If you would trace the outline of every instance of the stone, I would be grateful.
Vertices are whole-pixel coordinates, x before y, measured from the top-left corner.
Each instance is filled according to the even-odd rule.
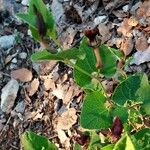
[[[107,17],[108,16],[102,15],[104,16],[99,16],[94,19],[94,23],[95,25],[99,25],[100,23],[104,23],[106,21]]]
[[[13,63],[17,63],[17,59],[15,58],[13,58],[11,62]]]
[[[16,105],[15,110],[17,113],[24,113],[25,107],[25,102],[23,101],[21,101]]]
[[[22,0],[21,4],[25,6],[29,6],[29,0]]]
[[[19,54],[19,57],[22,59],[26,59],[27,57],[27,53],[23,52]]]
[[[6,36],[1,36],[0,39],[0,47],[6,49],[8,49],[12,47],[15,43],[15,36],[13,35],[4,35]]]
[[[1,101],[1,110],[6,113],[8,114],[11,112],[13,105],[14,107],[15,99],[16,99],[19,88],[19,85],[17,81],[13,79],[12,79],[2,88]]]

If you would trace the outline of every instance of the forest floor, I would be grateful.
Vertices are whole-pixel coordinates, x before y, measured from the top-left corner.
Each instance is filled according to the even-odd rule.
[[[28,8],[28,0],[0,0],[0,91],[1,99],[3,94],[8,97],[2,109],[0,107],[0,150],[17,150],[21,149],[20,140],[20,135],[27,129],[46,136],[54,142],[58,146],[60,150],[71,150],[74,142],[73,137],[77,135],[79,131],[83,130],[79,124],[79,118],[83,100],[83,92],[74,81],[72,69],[68,66],[61,62],[51,61],[47,62],[33,63],[30,58],[32,53],[33,53],[39,48],[39,44],[34,41],[28,28],[29,27],[16,17],[16,13],[21,12],[26,12]],[[84,29],[90,26],[97,26],[100,34],[102,43],[104,43],[109,46],[122,50],[126,57],[133,56],[133,60],[126,68],[126,73],[145,72],[150,78],[150,1],[130,0],[63,0],[44,0],[48,8],[51,8],[56,20],[60,40],[64,49],[67,49],[73,46],[78,46],[81,38],[82,38]],[[112,80],[107,80],[104,84],[108,89],[112,88]],[[53,42],[50,46],[54,47]],[[8,96],[11,92],[12,97]]]

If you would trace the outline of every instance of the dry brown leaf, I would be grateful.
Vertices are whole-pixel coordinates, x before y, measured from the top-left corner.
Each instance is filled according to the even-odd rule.
[[[70,108],[70,109],[62,114],[60,118],[59,116],[57,119],[58,123],[57,121],[57,130],[62,130],[60,129],[66,130],[70,129],[72,126],[72,125],[76,123],[77,119],[76,110],[74,108]]]
[[[101,36],[102,43],[103,43],[109,40],[111,36],[111,32],[109,31],[109,27],[102,23],[100,25],[99,23],[98,29]]]
[[[138,38],[137,37],[135,44],[135,48],[140,51],[143,51],[147,49],[148,48],[148,44],[147,40],[145,36],[143,36]]]
[[[15,79],[20,80],[22,82],[28,82],[32,80],[32,72],[29,70],[25,68],[21,68],[21,69],[11,71],[11,77]]]
[[[71,100],[74,90],[74,86],[70,86],[72,87],[69,87],[69,89],[66,94],[63,100],[64,105],[65,104],[68,104]]]
[[[27,89],[27,90],[29,94],[29,96],[33,96],[36,92],[38,90],[39,84],[39,80],[35,78],[31,83]]]
[[[5,65],[9,63],[12,59],[13,58],[12,55],[8,55],[5,60]]]
[[[67,32],[64,32],[61,38],[61,42],[63,46],[64,49],[69,49],[71,45],[73,42],[75,36],[77,32],[74,28],[70,27],[65,31]]]
[[[138,20],[134,17],[133,16],[128,19],[128,24],[131,26],[137,26],[138,24]]]
[[[64,97],[64,90],[62,86],[58,84],[57,87],[58,88],[55,88],[52,92],[53,95],[60,99],[63,99]]]
[[[142,5],[137,11],[136,13],[137,17],[141,18],[145,17],[143,18],[148,17],[150,16],[150,1],[145,1]]]
[[[122,23],[121,25],[117,30],[117,32],[119,32],[123,34],[123,36],[127,37],[131,37],[132,36],[131,32],[132,34],[132,29],[131,31],[132,27],[132,26],[128,24],[128,20],[129,19],[125,18]]]
[[[120,48],[124,53],[125,56],[129,55],[131,52],[133,48],[133,42],[132,38],[125,38],[123,39],[122,40],[121,47]]]

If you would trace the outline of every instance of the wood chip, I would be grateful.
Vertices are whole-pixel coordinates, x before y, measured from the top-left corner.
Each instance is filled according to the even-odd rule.
[[[138,24],[138,20],[134,17],[133,16],[128,19],[128,24],[131,26],[137,26]]]
[[[22,82],[28,82],[32,80],[32,72],[29,70],[25,68],[21,68],[21,69],[11,71],[11,77]]]

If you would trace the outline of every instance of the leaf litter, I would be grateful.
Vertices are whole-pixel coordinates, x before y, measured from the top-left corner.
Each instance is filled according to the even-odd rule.
[[[79,126],[79,116],[82,105],[83,95],[82,89],[81,89],[72,81],[72,70],[70,75],[69,72],[69,67],[61,64],[54,61],[46,62],[32,63],[30,60],[30,56],[39,45],[33,41],[31,37],[27,36],[27,27],[21,24],[21,28],[10,14],[11,19],[9,21],[10,23],[13,18],[15,23],[7,25],[6,17],[2,18],[4,22],[2,25],[4,29],[1,35],[4,35],[16,31],[12,24],[16,27],[16,29],[21,35],[20,35],[23,40],[21,44],[16,43],[13,48],[2,53],[3,58],[0,57],[0,64],[3,64],[1,69],[6,73],[10,74],[11,77],[19,81],[19,90],[15,105],[14,106],[22,107],[23,106],[18,104],[23,101],[26,107],[21,116],[19,112],[16,112],[18,117],[12,117],[12,118],[7,126],[7,130],[3,132],[4,138],[0,140],[3,149],[12,149],[15,147],[20,148],[19,143],[19,136],[25,129],[29,129],[44,134],[48,137],[53,137],[52,139],[58,146],[61,150],[71,149],[73,141],[71,137],[75,134],[77,134],[76,129],[81,130]],[[131,67],[133,65],[138,65],[147,64],[150,60],[150,42],[148,42],[150,31],[149,25],[150,23],[149,16],[150,1],[137,2],[131,7],[129,15],[129,5],[128,1],[104,1],[103,5],[99,1],[93,0],[89,0],[85,2],[84,0],[74,2],[72,1],[62,1],[62,3],[53,0],[52,3],[47,2],[47,7],[54,7],[53,11],[57,17],[59,37],[63,44],[64,48],[68,49],[74,44],[78,46],[78,44],[83,36],[83,31],[89,24],[93,26],[98,26],[99,31],[102,42],[118,48],[123,51],[126,56],[132,55],[133,59],[130,63]],[[0,109],[0,131],[10,117],[3,114]],[[11,80],[8,76],[3,76],[0,82],[0,90]],[[23,53],[22,52],[26,54],[27,58],[23,59],[19,57],[19,53]],[[9,139],[9,143],[14,143],[11,145],[6,143],[5,139]],[[108,86],[108,92],[110,92],[112,87]],[[53,108],[55,104],[59,107],[57,109]],[[26,6],[20,6],[23,11]],[[137,70],[137,66],[134,66],[133,70]],[[12,61],[15,57],[18,62]],[[50,44],[53,48],[53,43]],[[56,10],[60,10],[57,13]],[[61,5],[56,5],[57,3]]]

